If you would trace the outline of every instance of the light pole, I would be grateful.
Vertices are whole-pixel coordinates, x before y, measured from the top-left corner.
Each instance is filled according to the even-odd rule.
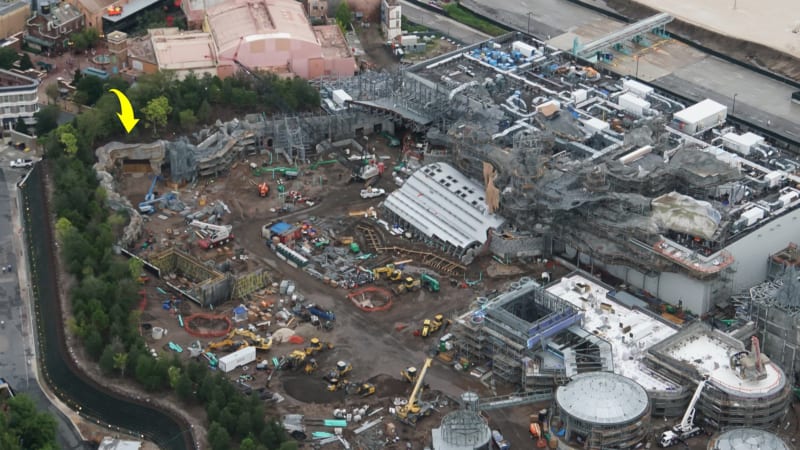
[[[732,107],[731,116],[735,115],[736,97],[738,96],[738,92],[733,95]]]
[[[639,75],[639,64],[640,56],[638,55],[636,56],[635,57],[636,62],[635,73],[635,78],[638,79]]]
[[[529,11],[527,14],[527,34],[530,35],[530,25],[532,12]]]

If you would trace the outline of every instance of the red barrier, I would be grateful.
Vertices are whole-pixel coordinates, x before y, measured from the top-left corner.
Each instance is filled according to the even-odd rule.
[[[351,292],[347,297],[358,308],[365,312],[379,312],[391,309],[394,296],[392,292],[388,290],[374,286],[366,286]],[[364,306],[355,298],[363,294],[368,294],[370,297],[381,296],[385,298],[385,303],[382,305],[370,307]]]
[[[206,338],[215,338],[227,335],[233,327],[231,320],[227,316],[202,313],[198,313],[184,318],[184,329],[191,335],[195,337]],[[211,329],[207,327],[202,327],[202,330],[193,323],[198,320],[203,320],[211,322],[219,321],[220,322],[224,322],[225,326],[224,329]]]

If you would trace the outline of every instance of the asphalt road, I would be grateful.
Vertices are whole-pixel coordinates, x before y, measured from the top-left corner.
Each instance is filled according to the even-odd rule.
[[[15,214],[15,184],[24,173],[24,169],[9,169],[9,160],[29,155],[0,143],[0,266],[12,266],[12,272],[0,272],[0,351],[0,376],[6,379],[17,393],[25,393],[35,401],[40,409],[49,411],[58,420],[57,441],[60,449],[84,449],[83,442],[72,424],[49,400],[42,391],[36,379],[32,345],[36,334],[31,332],[30,306],[22,301],[18,276],[19,264],[14,243],[14,227],[11,214]]]
[[[466,44],[470,44],[483,41],[492,37],[446,17],[442,15],[431,12],[405,0],[399,0],[402,7],[402,15],[406,17],[412,22],[427,27],[432,30],[437,31],[455,40]]]

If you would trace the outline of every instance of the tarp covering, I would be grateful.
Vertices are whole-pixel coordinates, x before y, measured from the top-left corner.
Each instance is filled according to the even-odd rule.
[[[676,192],[672,192],[652,200],[652,220],[661,229],[667,229],[700,237],[707,239],[711,239],[716,231],[721,220],[721,214],[713,208],[711,204]]]

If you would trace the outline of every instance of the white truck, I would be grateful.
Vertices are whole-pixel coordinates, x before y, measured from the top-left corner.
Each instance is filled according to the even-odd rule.
[[[194,220],[188,225],[200,229],[203,235],[203,239],[198,240],[198,244],[201,248],[206,249],[213,248],[225,244],[234,239],[231,225],[219,225],[202,222],[197,220]]]
[[[218,359],[218,365],[219,369],[226,373],[227,373],[241,366],[254,362],[256,359],[256,348],[252,346],[249,346],[236,351]]]
[[[360,190],[360,195],[362,199],[367,199],[376,198],[382,196],[386,194],[385,190],[381,188],[368,188]]]
[[[699,383],[684,415],[680,423],[676,424],[671,430],[664,431],[661,436],[659,443],[662,448],[670,447],[702,433],[703,429],[694,423],[695,413],[695,408],[696,404],[699,399],[703,389],[708,381],[707,375]]]

